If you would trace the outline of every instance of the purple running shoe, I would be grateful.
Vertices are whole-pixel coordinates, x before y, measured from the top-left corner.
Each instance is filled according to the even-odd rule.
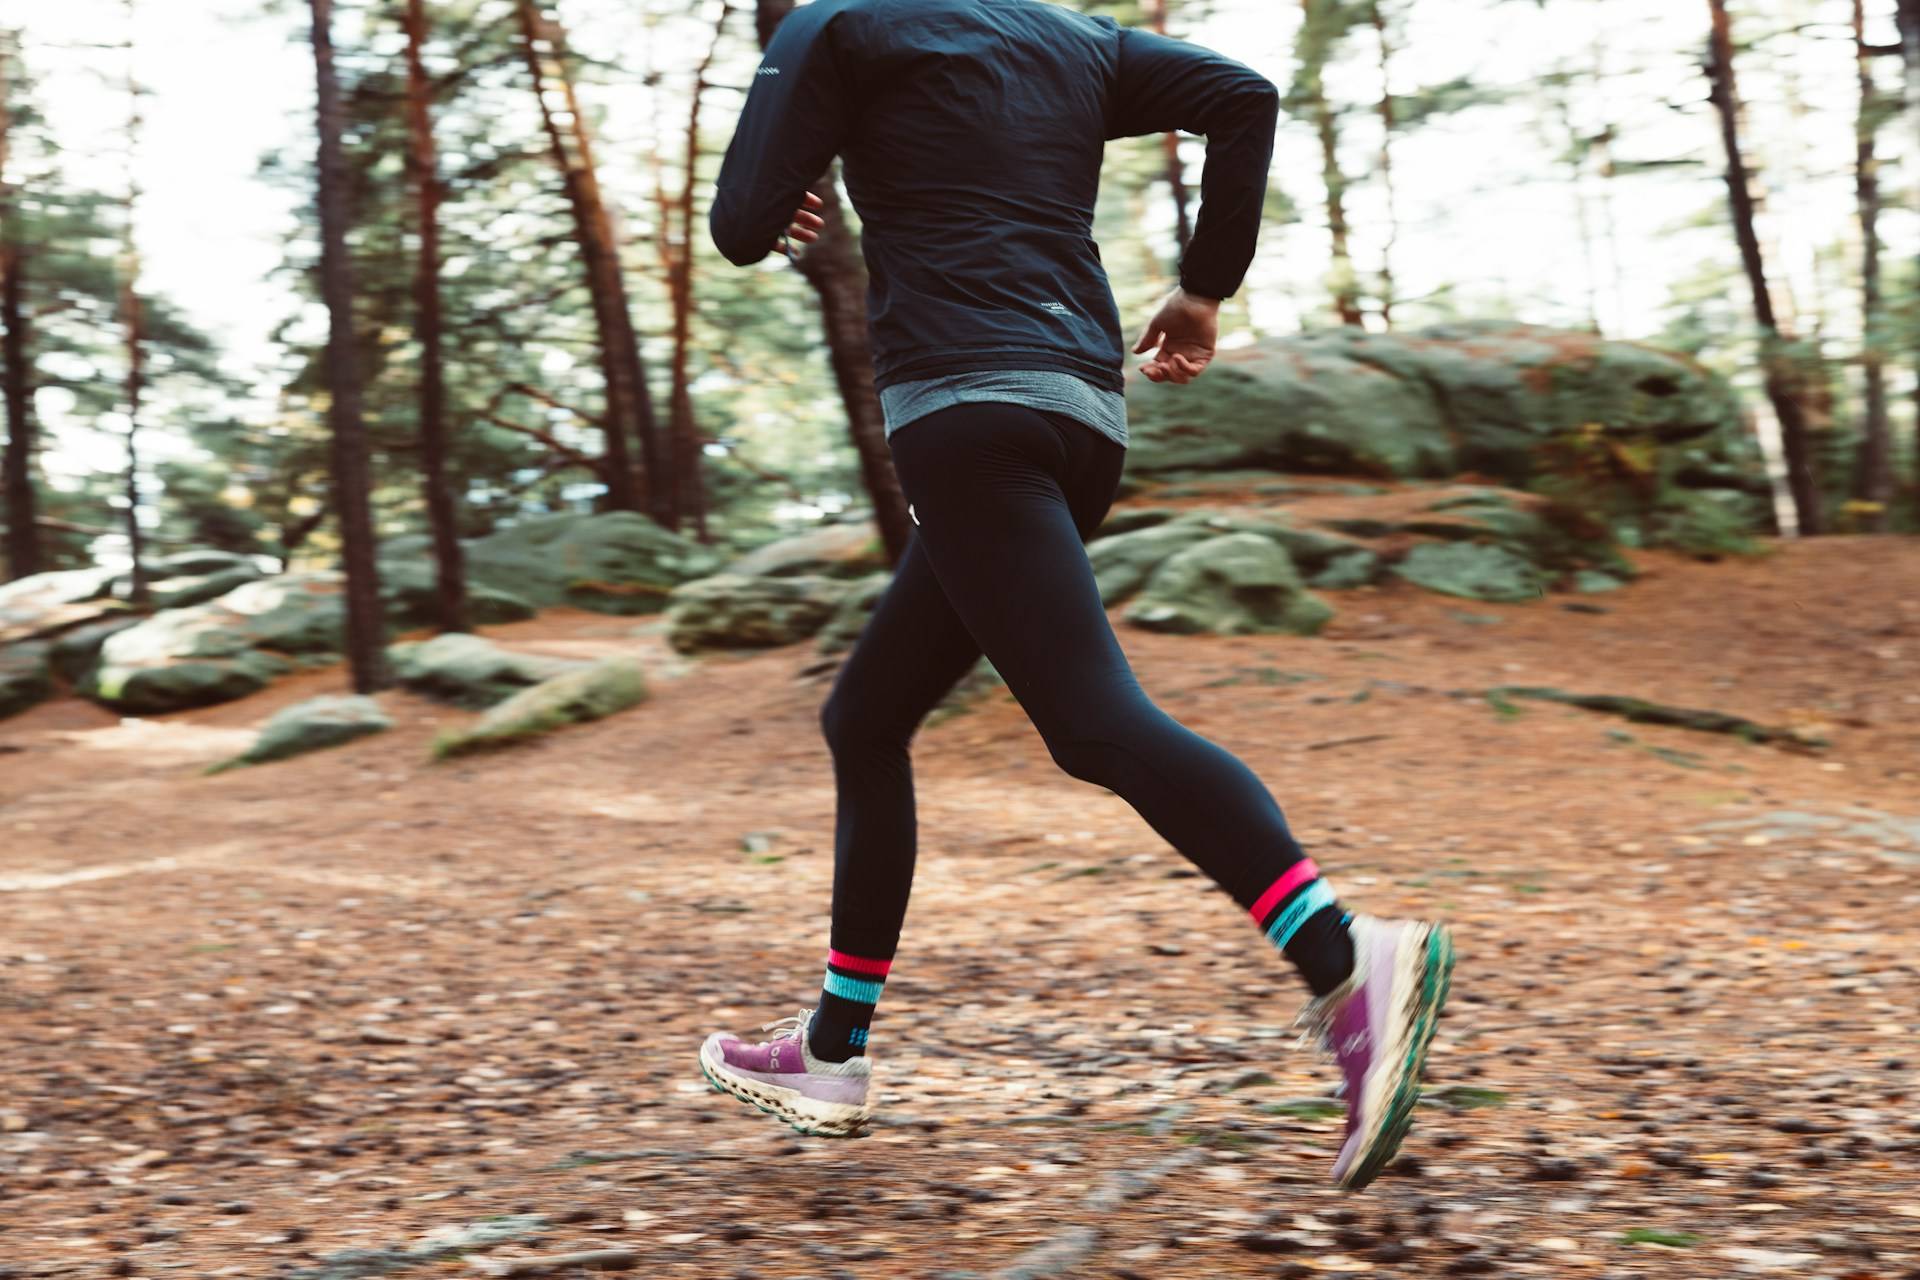
[[[851,1137],[867,1122],[871,1113],[867,1101],[872,1068],[867,1056],[856,1056],[838,1064],[815,1057],[807,1047],[807,1032],[813,1010],[804,1008],[798,1015],[765,1025],[762,1029],[776,1032],[771,1040],[751,1044],[729,1033],[713,1033],[700,1048],[701,1069],[713,1086],[786,1121],[803,1135]]]
[[[1424,922],[1391,922],[1356,914],[1349,925],[1355,954],[1355,970],[1340,988],[1311,1002],[1299,1018],[1341,1067],[1348,1118],[1345,1140],[1332,1171],[1335,1182],[1349,1191],[1365,1188],[1396,1153],[1411,1123],[1420,1090],[1421,1072],[1449,986],[1453,957],[1450,935],[1444,925]]]

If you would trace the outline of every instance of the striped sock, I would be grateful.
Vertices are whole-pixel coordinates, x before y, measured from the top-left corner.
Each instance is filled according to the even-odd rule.
[[[1248,909],[1267,937],[1298,967],[1316,996],[1327,994],[1338,987],[1352,971],[1354,961],[1352,943],[1346,926],[1348,917],[1312,859],[1304,859],[1288,868]]]
[[[830,1062],[839,1062],[865,1053],[871,1020],[892,963],[891,959],[872,959],[830,949],[820,1002],[808,1035],[808,1047],[813,1055]]]

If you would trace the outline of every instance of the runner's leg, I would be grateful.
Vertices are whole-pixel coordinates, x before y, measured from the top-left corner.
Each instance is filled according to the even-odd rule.
[[[909,741],[923,719],[980,658],[980,650],[944,596],[916,530],[890,584],[839,673],[821,712],[821,725],[832,753],[836,790],[835,869],[827,976],[808,1040],[814,1053],[833,1062],[863,1052],[873,1011],[897,947],[916,860],[916,818]]]
[[[920,521],[918,533],[947,602],[1003,675],[1063,770],[1121,794],[1158,833],[1230,894],[1295,962],[1318,995],[1335,989],[1352,969],[1352,949],[1331,891],[1297,844],[1270,792],[1240,760],[1166,716],[1142,691],[1109,624],[1082,542],[1110,505],[1125,453],[1120,446],[1069,418],[1011,404],[975,402],[938,411],[898,430],[890,441],[897,472]]]

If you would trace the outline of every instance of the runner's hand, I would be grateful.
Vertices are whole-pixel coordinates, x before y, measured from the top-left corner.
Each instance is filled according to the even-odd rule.
[[[792,223],[786,232],[789,239],[809,243],[816,241],[820,231],[824,226],[824,219],[813,211],[823,207],[823,200],[817,195],[808,190],[801,206],[794,214]]]
[[[1201,373],[1212,359],[1217,338],[1219,300],[1200,297],[1176,288],[1165,298],[1133,348],[1135,355],[1154,350],[1153,356],[1139,368],[1150,381],[1185,384]]]

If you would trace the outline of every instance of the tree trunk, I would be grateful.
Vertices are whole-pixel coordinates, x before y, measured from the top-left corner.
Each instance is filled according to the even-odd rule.
[[[6,554],[7,580],[39,573],[41,562],[33,472],[34,434],[25,297],[27,255],[24,246],[16,243],[0,243],[0,325],[4,330],[0,361],[8,428],[3,464],[0,468],[7,526]],[[0,210],[0,219],[8,222],[4,235],[13,235],[8,213]]]
[[[670,208],[662,198],[660,246],[665,259],[673,313],[670,412],[673,465],[671,515],[676,529],[682,521],[692,520],[698,541],[709,542],[702,468],[704,452],[690,394],[688,363],[693,309],[693,249],[696,234],[694,210],[695,175],[699,154],[699,121],[705,90],[709,87],[705,77],[717,53],[730,9],[723,5],[710,46],[696,70],[687,129],[682,188]],[[679,230],[677,246],[667,233],[677,220]]]
[[[1788,477],[1801,535],[1819,534],[1824,527],[1804,408],[1799,397],[1799,377],[1775,317],[1754,223],[1753,200],[1739,140],[1738,101],[1726,0],[1708,0],[1712,20],[1707,71],[1727,161],[1726,180],[1735,235],[1752,294],[1754,310],[1761,337],[1765,390],[1778,418],[1788,469]]]
[[[1886,531],[1893,488],[1890,452],[1890,431],[1881,342],[1883,326],[1880,267],[1878,163],[1876,155],[1877,99],[1873,81],[1871,55],[1865,41],[1864,0],[1853,0],[1852,15],[1860,96],[1856,130],[1856,190],[1862,239],[1863,335],[1862,363],[1864,376],[1865,422],[1852,496],[1864,505],[1862,525],[1872,531]]]
[[[150,596],[144,557],[144,542],[138,516],[139,501],[137,436],[144,374],[142,304],[136,288],[136,278],[131,268],[123,285],[121,302],[125,326],[128,363],[125,384],[127,406],[126,463],[124,491],[127,506],[125,527],[131,560],[130,600],[138,606],[148,603]]]
[[[877,526],[891,563],[898,563],[911,533],[911,523],[885,438],[884,421],[873,382],[873,366],[867,336],[865,301],[868,277],[840,208],[836,186],[837,164],[813,188],[824,204],[818,212],[825,222],[818,239],[793,261],[819,296],[830,362],[847,414],[851,438],[859,460],[863,483],[874,507]],[[793,8],[793,0],[757,0],[756,26],[763,49],[780,20]]]
[[[1179,152],[1179,136],[1177,131],[1169,130],[1162,135],[1165,169],[1176,214],[1176,236],[1179,254],[1184,255],[1189,245],[1192,231],[1188,208],[1189,195],[1184,179],[1184,168]],[[1149,0],[1149,18],[1151,29],[1160,35],[1166,36],[1167,0]]]
[[[353,313],[354,292],[351,261],[347,244],[347,174],[341,136],[341,106],[331,38],[332,0],[310,0],[317,87],[318,201],[321,229],[321,278],[330,324],[325,363],[330,403],[332,505],[338,515],[345,575],[347,655],[355,691],[366,695],[389,685],[382,613],[370,504],[371,477],[363,421]]]
[[[121,302],[127,352],[125,395],[127,406],[127,451],[125,481],[126,529],[131,560],[130,599],[136,606],[148,604],[150,597],[139,516],[138,454],[137,441],[144,375],[143,310],[139,292],[140,262],[135,234],[139,192],[134,167],[137,162],[141,119],[138,87],[132,68],[135,0],[126,0],[129,110],[127,146],[128,179],[123,248]]]
[[[406,17],[410,159],[416,189],[419,247],[415,283],[416,324],[421,348],[418,413],[424,490],[436,562],[435,611],[441,632],[469,632],[462,547],[459,541],[455,501],[447,475],[442,308],[439,280],[441,262],[438,214],[441,196],[431,115],[432,83],[423,65],[428,23],[424,0],[408,0]]]
[[[34,437],[26,279],[29,256],[18,222],[13,189],[6,179],[9,154],[12,40],[0,44],[0,387],[3,391],[8,432],[4,452],[0,459],[0,497],[7,526],[5,549],[7,580],[39,573],[41,561],[35,485],[33,481]]]
[[[1344,204],[1345,177],[1338,162],[1338,125],[1323,85],[1321,58],[1304,70],[1303,79],[1322,154],[1322,172],[1332,252],[1331,282],[1336,312],[1342,324],[1359,327],[1363,322],[1349,244],[1349,227]],[[1334,20],[1324,8],[1326,0],[1303,0],[1306,23]]]
[[[1381,82],[1379,110],[1382,132],[1378,161],[1385,199],[1387,227],[1386,242],[1382,249],[1380,276],[1380,314],[1383,327],[1392,329],[1392,311],[1395,300],[1395,280],[1393,272],[1393,255],[1398,236],[1397,204],[1392,165],[1392,142],[1397,123],[1394,97],[1391,86],[1391,61],[1393,52],[1388,24],[1381,0],[1370,0],[1370,17],[1377,36]]]
[[[1907,124],[1914,134],[1909,144],[1920,145],[1920,0],[1898,0],[1897,18],[1904,75]],[[1916,514],[1920,514],[1920,351],[1913,354],[1915,368],[1915,382],[1912,394],[1915,413],[1915,436],[1913,490]],[[1915,263],[1920,267],[1920,256]]]
[[[600,188],[588,130],[567,65],[564,38],[557,21],[543,13],[538,0],[516,0],[525,58],[555,164],[560,169],[571,209],[596,322],[606,398],[606,441],[608,501],[614,509],[643,511],[671,527],[671,486],[659,482],[663,474],[656,426],[610,215]],[[566,123],[562,124],[546,98],[550,77],[565,101]],[[639,442],[639,467],[634,466],[628,439]]]

